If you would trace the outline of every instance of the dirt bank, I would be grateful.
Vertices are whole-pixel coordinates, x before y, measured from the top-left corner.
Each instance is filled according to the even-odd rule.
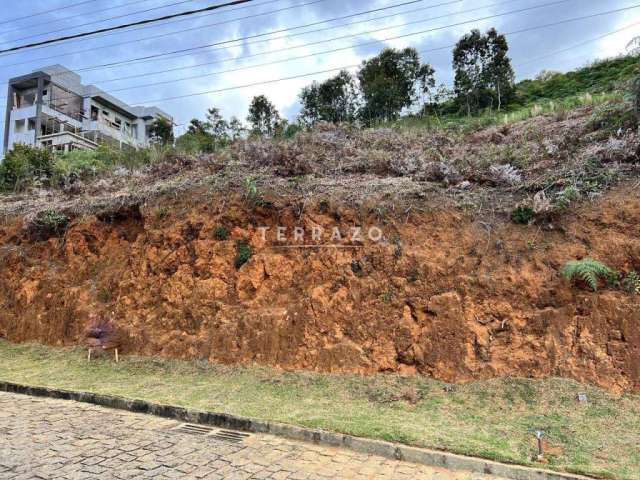
[[[30,236],[20,220],[0,226],[0,333],[13,341],[37,341],[53,345],[81,343],[91,314],[113,319],[124,336],[126,352],[184,358],[205,358],[217,362],[255,362],[287,368],[370,373],[380,371],[416,372],[453,382],[507,375],[539,377],[556,374],[594,383],[615,391],[640,389],[640,297],[609,288],[593,293],[570,286],[557,272],[566,261],[589,255],[621,271],[640,270],[640,200],[637,185],[628,184],[543,226],[519,226],[502,219],[480,222],[460,209],[393,212],[351,208],[320,201],[312,205],[259,203],[251,207],[246,200],[206,195],[189,197],[189,201],[164,199],[105,215],[75,219],[63,235],[39,241]],[[238,270],[235,266],[239,239],[248,241],[252,255]],[[319,243],[332,248],[281,248],[302,243]],[[284,227],[285,243],[277,241],[277,225]],[[303,238],[294,239],[294,226],[304,229]],[[352,238],[354,225],[362,227],[359,237]],[[369,227],[380,228],[385,238],[374,242],[379,232]],[[322,226],[321,240],[311,236]]]

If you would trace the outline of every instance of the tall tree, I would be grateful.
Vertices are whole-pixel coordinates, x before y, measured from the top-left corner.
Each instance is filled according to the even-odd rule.
[[[163,145],[173,144],[174,140],[173,125],[171,121],[161,117],[154,120],[150,127],[149,132],[151,137],[153,141],[159,143]]]
[[[499,111],[514,93],[514,74],[510,59],[507,55],[509,47],[505,37],[492,28],[483,36],[479,30],[475,29],[461,38],[454,49],[453,56],[453,65],[455,72],[454,90],[459,104],[466,110],[467,114],[475,113],[482,108],[493,105],[495,99]]]
[[[253,97],[249,107],[249,113],[247,120],[251,126],[252,133],[257,135],[274,136],[277,132],[281,123],[280,115],[275,106],[263,95]]]
[[[229,125],[229,133],[233,142],[241,138],[246,130],[246,129],[241,122],[237,117],[233,116],[230,120]]]
[[[321,83],[315,82],[304,88],[300,94],[300,99],[302,106],[300,118],[306,125],[312,125],[320,121],[335,123],[350,122],[355,119],[358,95],[354,78],[348,71],[343,70],[333,77]]]
[[[218,108],[213,107],[208,109],[206,116],[207,120],[206,125],[207,132],[211,135],[215,147],[221,147],[227,145],[229,142],[229,124],[222,116]]]
[[[515,75],[509,58],[507,55],[509,48],[505,35],[498,34],[497,29],[493,28],[486,33],[486,54],[487,58],[485,70],[486,77],[485,81],[488,87],[496,93],[498,102],[498,110],[501,110],[503,99],[509,101],[514,91],[514,81]]]
[[[374,58],[364,61],[358,73],[359,86],[363,97],[364,104],[361,110],[361,118],[368,124],[374,121],[385,121],[397,119],[403,109],[411,107],[421,94],[428,94],[429,90],[435,86],[434,69],[428,64],[421,64],[417,51],[412,48],[398,50],[386,48]]]

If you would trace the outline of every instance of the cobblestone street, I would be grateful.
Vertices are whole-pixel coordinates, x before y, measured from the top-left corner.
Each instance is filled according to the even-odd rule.
[[[268,479],[393,479],[488,480],[489,476],[432,468],[338,449],[291,441],[268,435],[252,434],[235,443],[207,435],[185,433],[175,429],[182,424],[177,421],[74,402],[0,393],[0,479],[40,478],[45,479],[124,479],[147,478]]]

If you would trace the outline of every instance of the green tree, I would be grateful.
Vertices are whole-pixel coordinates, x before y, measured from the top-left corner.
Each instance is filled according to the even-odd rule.
[[[246,129],[241,122],[237,117],[233,116],[229,122],[229,133],[232,141],[235,141],[241,138],[246,130]]]
[[[398,50],[386,48],[374,58],[364,61],[357,75],[364,104],[360,112],[360,116],[365,123],[369,124],[374,121],[387,121],[397,119],[403,109],[412,106],[421,95],[427,95],[435,85],[434,70],[429,64],[421,64],[417,51],[412,48]]]
[[[207,127],[206,123],[200,120],[196,119],[192,119],[187,129],[187,133],[194,135],[207,135]]]
[[[513,97],[514,89],[514,74],[510,59],[507,55],[509,47],[505,37],[492,28],[483,36],[479,30],[475,29],[461,38],[454,49],[453,56],[453,65],[455,72],[454,91],[460,107],[465,109],[468,115],[476,113],[481,109],[497,103],[498,110]]]
[[[251,133],[257,135],[269,136],[271,137],[275,136],[282,123],[279,113],[274,105],[264,95],[254,96],[249,107],[249,113],[247,120],[251,127]]]
[[[229,124],[222,116],[218,108],[213,107],[208,109],[206,116],[207,120],[206,124],[206,129],[213,139],[214,148],[226,146],[229,142]]]
[[[484,71],[486,85],[495,92],[497,99],[497,108],[500,112],[503,103],[508,102],[512,98],[515,91],[514,81],[515,77],[511,62],[507,55],[509,48],[505,35],[498,34],[497,29],[493,28],[486,33],[486,43],[487,59]]]
[[[173,125],[171,121],[161,117],[154,120],[150,127],[149,132],[152,140],[163,145],[173,144],[174,140]]]
[[[197,119],[192,119],[187,129],[187,133],[181,137],[178,143],[181,148],[187,151],[213,152],[217,149],[228,145],[231,140],[235,138],[230,124],[224,118],[218,108],[212,107],[207,110],[205,122]]]
[[[302,122],[311,126],[319,121],[325,121],[333,123],[352,122],[356,117],[358,95],[355,80],[349,72],[343,70],[333,77],[321,83],[315,82],[303,89],[300,95],[302,107],[300,115]]]

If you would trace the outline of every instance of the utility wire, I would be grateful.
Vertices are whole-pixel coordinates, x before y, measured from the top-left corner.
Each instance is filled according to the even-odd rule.
[[[354,48],[376,44],[424,33],[431,32],[475,22],[488,18],[484,18],[471,20],[397,36],[362,43],[320,52],[254,65],[247,66],[172,80],[144,84],[112,90],[106,93],[111,93],[174,83],[182,81],[203,78],[220,74],[234,72],[278,64],[296,60],[314,57],[320,55],[324,55]],[[505,33],[508,36],[560,25],[593,18],[615,12],[615,10],[566,19],[550,23],[525,28]],[[423,54],[456,47],[454,44],[444,46],[420,51],[419,53]],[[496,16],[504,16],[514,12],[505,12]],[[291,48],[299,48],[309,46],[307,45]],[[629,8],[639,8],[640,4],[635,7],[626,7]],[[263,53],[250,56],[265,55]],[[345,70],[353,66],[346,66]],[[228,59],[228,61],[238,59]],[[489,7],[486,4],[484,8]]]
[[[265,85],[322,74],[334,72],[342,70],[348,70],[359,67],[361,64],[353,64],[344,66],[308,73],[241,85],[231,86],[213,90],[157,99],[144,100],[139,103],[156,103],[205,95],[224,92],[239,89],[244,89],[265,84]],[[590,15],[546,24],[537,26],[529,27],[507,33],[504,35],[511,35],[528,32],[539,29],[565,24],[571,21],[577,21],[594,17]],[[450,45],[419,51],[420,54],[451,48],[456,45]],[[584,44],[602,39],[602,35],[581,43]],[[640,4],[630,7],[625,8],[627,9],[636,8],[640,7]],[[619,32],[615,31],[605,35],[611,35]],[[553,51],[552,55],[558,53]],[[628,28],[634,25],[629,25]]]
[[[56,38],[13,47],[0,50],[0,54],[10,52],[22,50],[37,46],[57,43],[65,40],[85,37],[94,35],[98,33],[125,29],[133,26],[154,23],[173,18],[188,16],[203,12],[215,10],[226,7],[250,2],[253,0],[234,0],[226,3],[214,5],[199,9],[181,12],[169,15],[128,23],[91,31]]]
[[[74,55],[111,47],[142,41],[170,36],[184,33],[190,31],[231,23],[238,21],[259,17],[323,2],[328,0],[312,0],[305,3],[293,5],[274,10],[231,19],[174,32],[167,33],[146,38],[82,50],[56,56],[43,57],[37,60],[47,60],[58,57]],[[271,35],[282,32],[304,28],[330,22],[349,18],[408,5],[422,2],[425,0],[408,0],[403,2],[384,7],[362,11],[352,14],[328,19],[315,22],[268,32],[260,34],[260,36]],[[426,8],[434,8],[438,6],[458,3],[464,0],[453,0],[451,1],[428,7]],[[4,65],[0,66],[4,68],[19,65],[26,63],[31,63],[36,60],[30,60],[30,61]],[[241,41],[255,37],[253,36],[237,38],[236,41]],[[133,61],[128,59],[126,62]]]
[[[622,32],[631,28],[638,26],[640,26],[640,22],[635,22],[624,27],[587,40],[570,46],[562,49],[558,50],[542,55],[514,65],[514,67],[519,67],[530,64],[537,61],[552,57],[553,56],[570,51],[585,45]]]
[[[203,45],[161,53],[132,58],[127,60],[115,61],[77,69],[74,71],[81,72],[98,69],[109,68],[123,64],[130,64],[133,62],[154,60],[161,57],[178,53],[191,53],[195,51],[223,45],[227,46],[231,43],[258,38],[281,32],[293,30],[327,22],[327,19],[325,21],[282,29],[277,31],[262,33],[233,39],[225,40]],[[444,27],[439,27],[435,29],[430,29],[401,36],[397,38],[424,33],[428,33],[455,26],[459,26],[474,22],[497,18],[507,15],[521,13],[555,5],[566,3],[574,0],[555,0],[555,1],[537,5],[518,9],[503,13],[486,16],[481,18],[468,21],[455,23]],[[331,41],[356,37],[361,35],[377,33],[387,28],[382,28],[359,33],[332,38]],[[423,23],[432,19],[413,21],[400,26],[419,23]],[[316,43],[326,42],[328,40],[324,40]]]
[[[89,15],[95,15],[95,14],[120,8],[128,7],[128,6],[140,3],[145,3],[152,0],[135,0],[130,2],[98,10],[94,10],[90,12],[85,12],[64,17],[52,19],[48,21],[34,24],[29,24],[13,29],[0,32],[0,35],[4,35],[10,33],[27,29],[34,28],[41,26],[68,20]],[[50,11],[52,12],[64,9],[66,10],[69,7],[61,7]],[[44,35],[53,32],[43,32],[43,33],[32,35],[32,37],[35,36]],[[11,39],[8,41],[16,41],[21,39]],[[23,17],[27,19],[31,17]],[[76,27],[79,25],[73,25]]]
[[[220,12],[213,12],[205,13],[196,17],[180,18],[167,21],[164,23],[139,26],[135,28],[131,28],[125,31],[116,30],[116,31],[97,33],[94,38],[103,38],[108,36],[126,34],[142,30],[162,27],[184,22],[188,22],[194,19],[198,19],[217,14]],[[249,8],[266,4],[279,2],[283,0],[268,0],[261,2],[252,2],[252,5],[228,9],[224,13]],[[49,48],[48,45],[41,46],[32,48],[31,51],[35,51]],[[66,45],[81,40],[79,39],[72,39],[61,42]],[[4,54],[3,57],[20,54],[18,52]],[[96,48],[105,48],[111,46],[117,46],[121,44],[110,44],[112,45],[101,46]],[[122,44],[131,43],[138,41],[139,40],[133,40]],[[31,61],[22,63],[31,63]]]
[[[409,22],[402,23],[377,29],[331,38],[273,50],[260,52],[253,54],[208,62],[199,65],[199,66],[230,62],[267,55],[294,50],[336,41],[369,35],[410,25],[418,24],[484,9],[507,3],[513,3],[513,0],[507,0],[451,14],[447,14]],[[371,20],[363,20],[357,22],[290,35],[271,38],[253,42],[247,42],[242,45],[272,41],[311,33],[315,33],[337,28],[349,27],[357,23],[363,23]],[[406,37],[407,33],[403,35],[390,37],[347,46],[326,51],[330,53],[347,50],[353,48],[381,43]],[[116,81],[169,72],[194,67],[189,66],[129,76],[124,78],[111,79],[101,83]],[[76,71],[85,71],[105,67],[101,65],[96,67],[87,67]],[[310,57],[323,54],[321,52],[294,58],[298,59]],[[407,34],[414,35],[431,32],[433,29]],[[552,4],[570,2],[575,0],[558,0]],[[541,8],[550,4],[544,4],[530,8]],[[187,77],[186,79],[200,78],[201,76]],[[270,64],[269,62],[261,65],[265,66]],[[221,47],[216,50],[229,47]],[[502,15],[511,13],[507,12]]]
[[[51,9],[48,10],[32,13],[28,15],[7,20],[1,21],[0,25],[14,22],[47,14],[51,13]],[[87,0],[80,2],[64,6],[65,9],[71,8],[95,2],[99,0]],[[59,7],[62,8],[64,7]]]
[[[344,37],[336,37],[325,40],[272,50],[264,51],[254,54],[244,56],[212,61],[137,74],[99,81],[102,84],[168,73],[173,71],[190,70],[195,68],[233,61],[242,60],[249,58],[283,52],[318,44],[336,41]],[[353,26],[359,24],[373,22],[390,18],[401,15],[409,14],[434,8],[436,5],[414,9],[376,17],[369,19],[365,19],[318,29],[306,31],[288,35],[284,35],[252,41],[244,42],[242,47],[284,39],[290,39],[301,36]],[[467,13],[485,8],[507,3],[511,3],[512,0],[507,0],[460,12],[423,19],[422,22],[425,22],[460,14]],[[212,49],[211,51],[221,50],[230,48],[226,46]],[[397,25],[390,27],[385,27],[385,29],[397,28],[406,24]],[[448,3],[458,3],[464,0],[456,0]],[[131,62],[127,64],[130,65],[139,62]],[[368,32],[364,32],[356,35],[363,35]]]
[[[21,62],[0,65],[0,67],[14,67],[18,65],[23,65],[27,63],[34,63],[43,60],[48,60],[55,58],[67,57],[81,53],[93,52],[97,50],[102,50],[106,48],[118,47],[160,38],[181,34],[188,32],[239,21],[286,11],[292,9],[327,1],[328,0],[315,0],[285,7],[242,17],[232,18],[224,21],[202,25],[195,27],[162,34],[139,38],[123,42],[113,43],[98,46],[56,55],[50,55]],[[225,11],[225,13],[277,2],[282,0],[268,0],[263,2],[255,3],[241,7],[231,8]],[[147,25],[146,27],[134,28],[124,33],[133,32],[145,28],[156,27],[159,25]],[[174,21],[160,25],[163,26],[188,20],[193,20],[190,18]],[[3,54],[3,57],[8,57],[12,55],[19,55],[19,52]],[[32,49],[32,51],[39,50],[49,47],[46,45]],[[105,35],[110,35],[124,32],[109,32]],[[196,18],[201,18],[207,15],[204,15]],[[423,0],[413,0],[416,1],[425,1]],[[217,12],[207,14],[211,15]]]
[[[68,31],[69,29],[73,28],[73,29],[91,25],[99,24],[105,22],[149,12],[176,6],[187,3],[192,3],[199,0],[182,0],[176,2],[149,8],[142,10],[101,19],[93,21],[45,32],[12,39],[8,42],[4,42],[3,45],[10,42],[25,40],[32,38],[45,36],[50,34]],[[112,7],[104,10],[109,10],[121,7]],[[85,16],[86,13],[78,15],[79,16]],[[133,3],[141,3],[140,1],[132,2]],[[143,3],[150,0],[142,0]]]
[[[536,61],[542,59],[550,57],[602,39],[616,34],[633,27],[640,25],[639,21],[616,30],[597,36],[563,49],[554,51],[544,55],[535,58]],[[452,48],[456,45],[454,44],[419,51],[421,55],[425,53]],[[557,25],[569,21],[569,20],[552,23],[529,28],[525,30],[539,29]],[[209,94],[212,91],[190,94],[186,96],[193,96]],[[503,34],[507,36],[519,33],[523,33],[524,30],[521,30]],[[273,83],[276,81],[282,81],[290,79],[292,77],[284,77],[286,78],[268,81],[268,83]],[[319,73],[330,72],[347,68],[348,67],[341,67],[336,69],[326,70]],[[531,60],[513,65],[516,67],[531,63]],[[165,98],[153,100],[155,102],[172,100],[174,98]],[[232,88],[248,88],[248,86],[235,86],[222,90],[226,91]],[[4,124],[5,120],[0,120],[0,125]],[[360,65],[352,65],[351,68],[353,68]],[[319,72],[315,72],[307,75],[315,74]],[[255,86],[254,83],[249,86]],[[579,20],[577,18],[571,20]],[[184,99],[184,96],[179,97]],[[581,19],[586,17],[579,17]]]

